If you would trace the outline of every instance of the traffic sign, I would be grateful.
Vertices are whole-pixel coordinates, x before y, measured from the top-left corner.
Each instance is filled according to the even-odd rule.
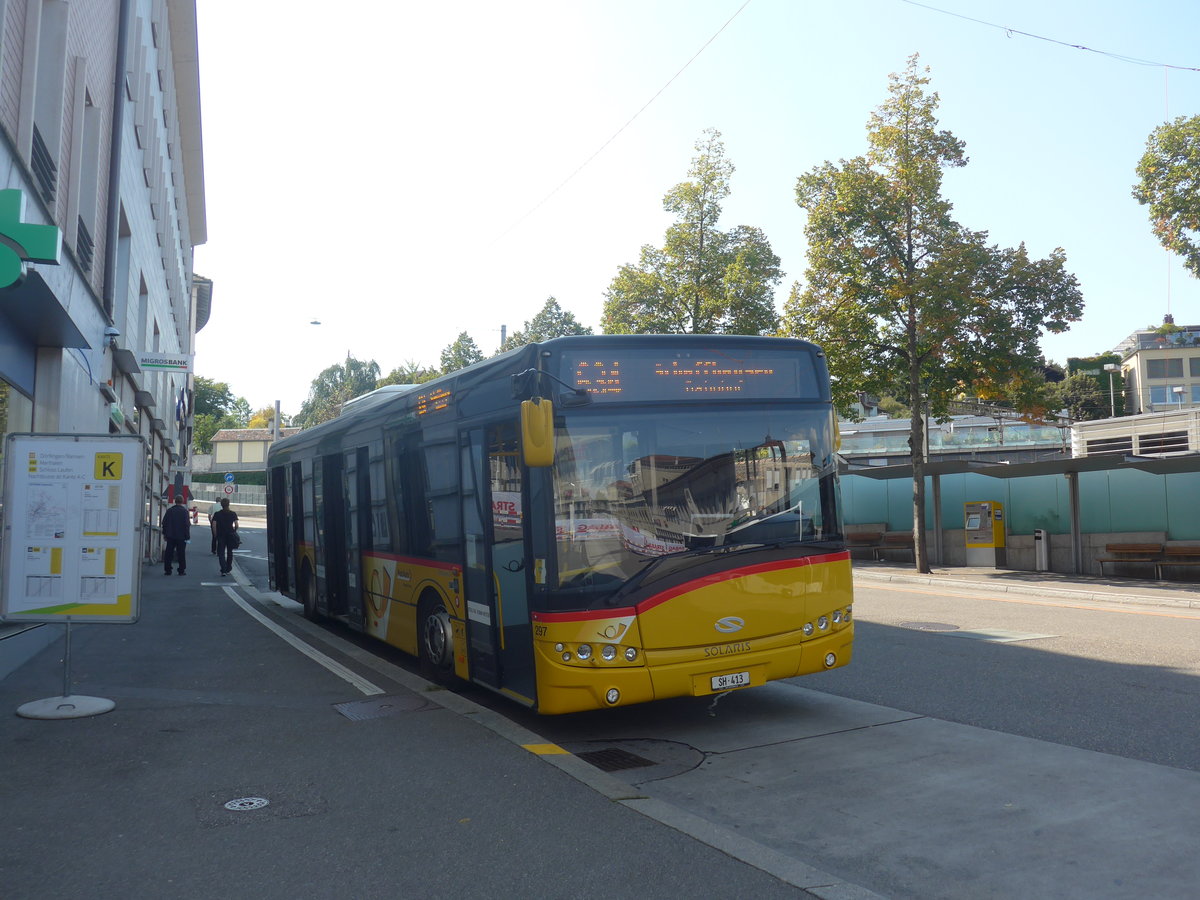
[[[232,495],[235,491],[235,487],[231,484],[227,484],[224,488],[224,493],[228,495]]]
[[[235,478],[234,473],[226,473],[224,476],[224,480],[226,484],[230,484],[234,482]]]

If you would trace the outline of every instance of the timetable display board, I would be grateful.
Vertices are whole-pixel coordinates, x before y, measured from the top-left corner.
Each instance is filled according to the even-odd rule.
[[[10,434],[6,440],[2,520],[3,540],[0,574],[0,621],[135,622],[138,615],[141,568],[139,564],[144,512],[145,441],[139,436],[130,435]]]
[[[598,355],[584,351],[563,354],[561,378],[573,388],[586,391],[596,401],[611,401],[746,399],[819,399],[821,395],[813,357],[807,353],[748,350],[735,357],[728,352],[693,348],[685,350],[648,350],[639,347],[604,351]]]

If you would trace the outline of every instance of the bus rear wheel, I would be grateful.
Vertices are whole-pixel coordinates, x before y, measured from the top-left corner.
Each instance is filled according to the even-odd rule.
[[[454,659],[455,655],[453,625],[445,605],[440,598],[423,601],[421,605],[421,619],[419,627],[419,641],[420,659],[423,673],[439,683],[448,683],[454,679]]]

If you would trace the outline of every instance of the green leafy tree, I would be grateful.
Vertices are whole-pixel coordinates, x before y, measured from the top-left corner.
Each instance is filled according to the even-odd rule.
[[[688,172],[689,180],[676,185],[663,199],[664,209],[675,216],[675,223],[668,228],[662,249],[643,245],[638,264],[622,266],[607,290],[602,322],[606,333],[708,333],[763,334],[774,330],[778,323],[774,305],[774,289],[782,277],[778,259],[761,229],[743,225],[726,232],[717,228],[724,200],[730,193],[729,182],[735,167],[726,158],[719,131],[707,129],[695,146],[697,153]]]
[[[465,331],[460,333],[454,342],[443,349],[440,359],[442,373],[448,374],[483,360],[484,356],[473,339]]]
[[[378,364],[374,360],[363,362],[348,355],[344,363],[331,366],[320,373],[311,385],[308,399],[302,404],[300,412],[293,419],[294,426],[309,427],[336,417],[344,403],[375,388],[380,372]]]
[[[1111,410],[1109,392],[1107,386],[1102,387],[1094,376],[1084,373],[1076,373],[1066,377],[1063,381],[1049,386],[1048,401],[1054,411],[1066,410],[1069,417],[1075,421],[1085,421],[1109,418]]]
[[[198,453],[211,453],[211,437],[219,430],[245,427],[251,416],[249,405],[245,399],[234,395],[228,384],[196,375],[193,385],[193,411],[194,415],[192,443]]]
[[[929,80],[919,69],[915,54],[903,74],[890,75],[889,98],[873,113],[868,126],[867,155],[817,167],[797,180],[797,203],[808,212],[806,230],[809,246],[807,287],[795,286],[785,309],[785,332],[823,345],[836,380],[835,399],[845,415],[857,391],[894,396],[914,411],[909,443],[913,449],[913,518],[917,568],[928,573],[924,520],[925,495],[924,460],[925,415],[945,416],[948,402],[965,390],[983,399],[1007,398],[1023,405],[1044,388],[1039,342],[1042,329],[1059,332],[1081,315],[1083,303],[1075,278],[1065,271],[1065,254],[1058,248],[1045,260],[1032,259],[1023,247],[1004,249],[986,244],[986,232],[969,231],[951,217],[951,204],[940,195],[943,169],[965,166],[964,144],[951,133],[937,128],[938,95],[925,91]]]
[[[426,368],[413,361],[409,360],[393,370],[378,381],[376,387],[381,387],[396,384],[421,384],[438,377],[440,373],[436,369]]]
[[[555,297],[549,297],[539,312],[531,319],[525,322],[522,328],[507,337],[500,347],[498,352],[503,352],[529,344],[563,336],[592,334],[592,329],[579,323],[571,312],[562,309]]]
[[[1137,167],[1138,183],[1134,186],[1133,197],[1140,203],[1148,206],[1153,232],[1165,248],[1181,256],[1187,269],[1196,277],[1200,277],[1200,176],[1200,114],[1188,117],[1182,116],[1155,129],[1147,140],[1147,148]]]

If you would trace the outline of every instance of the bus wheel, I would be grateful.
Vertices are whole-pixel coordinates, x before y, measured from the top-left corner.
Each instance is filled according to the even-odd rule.
[[[306,618],[312,621],[318,621],[321,617],[317,603],[317,592],[315,579],[310,569],[305,567],[301,579],[301,599],[303,606],[303,613]]]
[[[441,684],[453,680],[454,666],[454,642],[452,621],[444,604],[440,599],[422,601],[419,644],[422,672]]]

